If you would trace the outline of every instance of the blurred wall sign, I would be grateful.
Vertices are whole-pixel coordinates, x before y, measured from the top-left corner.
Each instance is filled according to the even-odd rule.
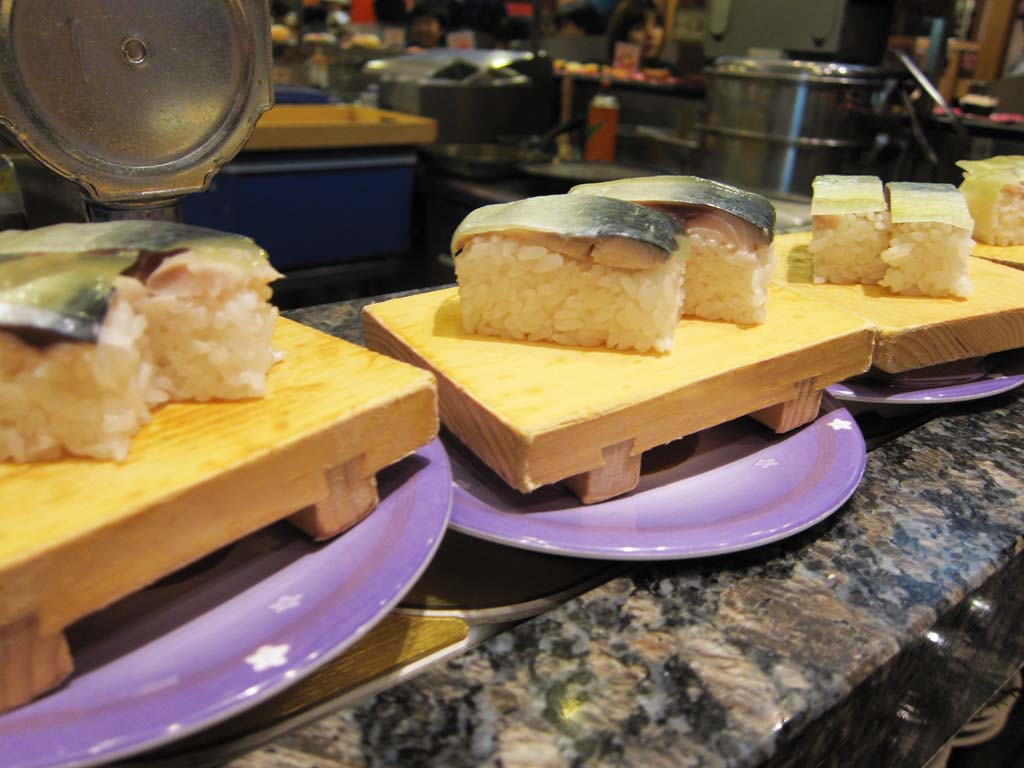
[[[458,50],[470,50],[476,48],[476,43],[475,32],[472,30],[457,30],[447,34],[446,39],[446,44],[448,48]]]
[[[623,42],[617,42],[614,47],[613,64],[613,69],[617,70],[621,70],[630,74],[636,73],[639,69],[641,57],[641,47],[635,44]]]

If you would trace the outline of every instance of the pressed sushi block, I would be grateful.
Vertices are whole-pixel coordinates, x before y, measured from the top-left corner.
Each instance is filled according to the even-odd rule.
[[[823,175],[814,179],[811,211],[813,236],[810,245],[814,280],[819,283],[854,284],[878,284],[884,276],[887,266],[880,256],[889,245],[889,210],[880,178],[868,176]]]
[[[72,665],[62,631],[72,622],[249,533],[287,518],[316,538],[330,537],[357,523],[377,505],[376,473],[432,439],[438,428],[435,384],[430,374],[275,316],[257,258],[248,269],[222,250],[232,239],[184,228],[127,230],[102,226],[65,239],[50,232],[44,257],[26,255],[20,244],[0,239],[0,447],[16,460],[0,461],[0,712],[53,687],[70,672]],[[110,234],[138,236],[145,247],[106,248]],[[51,261],[74,260],[75,269],[52,269]],[[190,238],[188,261],[182,260],[182,237]],[[176,246],[158,242],[169,231]]]
[[[974,221],[974,238],[981,243],[993,246],[1024,246],[1024,156],[997,156],[981,160],[964,160],[956,163],[964,172],[964,179],[960,186]]]
[[[270,341],[278,311],[270,303],[270,282],[280,276],[269,264],[266,253],[249,238],[168,222],[121,221],[98,224],[64,224],[27,231],[10,230],[0,233],[0,461],[55,458],[65,453],[119,460],[125,457],[133,434],[149,420],[152,409],[169,400],[237,399],[263,396],[266,372],[277,359]]]
[[[772,272],[774,256],[772,245],[776,211],[768,198],[717,182],[697,177],[680,175],[648,177],[579,185],[570,190],[571,195],[603,196],[634,202],[666,214],[680,223],[685,229],[689,242],[689,251],[686,257],[683,314],[747,324],[764,322],[767,311],[767,285]]]
[[[951,185],[897,182],[888,183],[884,190],[878,177],[826,175],[817,177],[813,183],[812,213],[813,227],[809,249],[813,281],[819,283],[882,285],[894,294],[967,297],[971,289],[967,269],[973,223],[963,194]]]
[[[680,225],[668,217],[627,201],[598,197],[554,195],[483,207],[471,212],[453,234],[452,249],[459,288],[462,326],[469,332],[530,341],[549,341],[561,344],[665,352],[670,349],[683,298],[683,275],[690,245]]]
[[[33,230],[0,232],[0,460],[21,461],[58,458],[67,453],[107,460],[123,460],[129,452],[131,436],[152,418],[152,411],[169,401],[235,400],[265,396],[267,371],[280,357],[271,343],[278,311],[270,303],[269,282],[280,276],[269,264],[266,253],[247,237],[167,222],[121,221],[99,224],[65,224]],[[332,472],[332,484],[342,490],[332,496],[366,511],[376,503],[371,478],[362,478],[349,467]],[[319,537],[342,529],[344,521],[328,522],[322,505],[293,518]]]
[[[364,332],[368,346],[436,373],[442,422],[508,484],[524,494],[546,484],[565,481],[587,504],[627,492],[637,484],[640,458],[645,450],[741,416],[754,415],[782,432],[815,417],[823,387],[866,370],[870,364],[872,336],[867,322],[838,308],[819,312],[818,305],[789,290],[770,288],[771,313],[762,325],[745,326],[685,317],[674,326],[671,353],[645,353],[505,339],[471,333],[463,327],[459,293],[453,288],[374,304],[364,309]]]
[[[957,163],[964,171],[964,179],[960,186],[974,219],[974,237],[977,242],[972,251],[972,255],[1024,270],[1024,156],[998,156],[980,160],[965,160]]]
[[[893,293],[882,285],[848,285],[814,284],[810,272],[810,232],[780,235],[776,240],[778,262],[773,280],[777,285],[787,287],[816,302],[822,312],[840,307],[867,320],[876,332],[873,365],[881,371],[894,374],[986,355],[1024,346],[1024,272],[981,259],[968,259],[958,280],[966,278],[973,287],[970,297],[904,295]]]
[[[963,194],[952,185],[903,182],[890,182],[887,186],[890,208],[890,240],[888,248],[880,255],[886,266],[885,274],[879,282],[895,294],[968,298],[972,289],[968,273],[969,254],[974,243],[971,237],[973,222]]]

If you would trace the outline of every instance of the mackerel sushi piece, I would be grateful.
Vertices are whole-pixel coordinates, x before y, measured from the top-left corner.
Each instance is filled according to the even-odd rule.
[[[884,276],[887,268],[880,255],[889,245],[889,212],[881,180],[874,176],[825,175],[816,177],[812,184],[813,192],[811,209],[813,234],[810,246],[815,283],[878,284]]]
[[[776,209],[767,198],[721,183],[693,176],[656,176],[580,185],[571,189],[570,194],[611,197],[637,203],[671,216],[685,227],[691,246],[686,268],[684,314],[745,324],[763,323],[766,317],[767,287],[774,263],[773,239]]]
[[[968,269],[969,258],[974,242],[971,238],[974,224],[963,194],[953,185],[903,182],[890,182],[887,186],[891,214],[890,245],[880,256],[887,267],[880,284],[896,294],[967,297],[971,291]]]
[[[64,224],[37,230],[0,232],[0,459],[26,460],[58,457],[63,451],[103,459],[124,459],[133,434],[150,419],[150,407],[167,400],[253,397],[263,394],[265,373],[276,358],[269,341],[277,311],[269,303],[269,281],[278,275],[259,248],[249,239],[182,225],[135,221],[100,224]]]
[[[548,341],[560,344],[664,352],[671,350],[683,298],[682,285],[688,242],[682,229],[673,219],[630,202],[605,198],[555,195],[484,207],[470,213],[454,233],[452,247],[459,290],[462,325],[466,332],[529,341]]]
[[[983,243],[999,246],[1024,245],[1024,156],[996,156],[981,161],[962,160],[956,164],[964,170],[964,178],[960,187],[974,221],[974,238]]]
[[[135,261],[117,254],[92,258],[74,259],[44,254],[22,257],[0,256],[0,460],[24,461],[59,457],[64,451],[102,459],[123,459],[128,452],[131,436],[150,419],[150,404],[165,397],[153,384],[153,368],[144,339],[146,321],[127,297],[143,290],[137,281],[119,275]]]

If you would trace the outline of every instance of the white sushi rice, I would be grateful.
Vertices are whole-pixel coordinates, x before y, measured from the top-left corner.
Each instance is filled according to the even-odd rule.
[[[927,223],[900,223],[891,225],[891,245],[880,255],[887,267],[880,284],[896,294],[914,295],[967,297],[971,291],[968,269],[970,253],[974,243],[968,230],[943,223],[931,222]]]
[[[0,332],[0,460],[25,461],[58,457],[64,453],[121,461],[127,456],[132,436],[150,420],[150,408],[168,400],[234,399],[263,396],[267,371],[279,357],[270,344],[278,309],[269,304],[271,290],[267,283],[278,275],[269,265],[245,271],[216,261],[188,261],[188,252],[168,258],[143,284],[134,278],[119,277],[97,342],[59,342],[36,348],[12,334]]]
[[[723,320],[743,324],[762,324],[766,317],[767,289],[774,265],[774,246],[771,242],[754,252],[711,236],[690,232],[691,250],[686,263],[684,314],[709,319]]]
[[[561,344],[665,352],[671,349],[683,299],[684,260],[675,256],[649,269],[623,269],[570,258],[539,245],[525,244],[510,236],[486,235],[473,238],[455,259],[463,328],[467,333],[499,336],[518,340],[549,341]]]
[[[272,291],[266,283],[277,274],[269,266],[247,272],[204,260],[189,261],[187,253],[168,258],[146,282],[147,293],[137,308],[148,322],[148,339],[155,365],[157,386],[175,400],[237,399],[264,396],[266,372],[277,359],[271,345],[271,338],[278,311],[268,302]]]
[[[992,215],[994,220],[991,228],[993,244],[1000,246],[1024,245],[1024,185],[1018,183],[1004,186],[999,193],[992,211]]]
[[[98,342],[58,342],[41,348],[30,346],[14,335],[0,332],[0,460],[25,461],[58,457],[65,449],[73,453],[103,459],[123,460],[127,454],[132,436],[151,417],[147,403],[162,397],[152,389],[153,368],[149,360],[144,338],[146,322],[120,294],[111,303]],[[120,278],[118,288],[141,288],[135,280]]]
[[[814,281],[818,283],[855,284],[878,284],[886,273],[887,266],[881,257],[882,252],[889,247],[889,211],[877,211],[835,215],[814,215],[812,222],[812,240],[809,247],[812,258]]]

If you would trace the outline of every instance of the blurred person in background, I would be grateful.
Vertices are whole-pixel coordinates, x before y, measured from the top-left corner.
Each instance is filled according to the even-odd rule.
[[[436,0],[422,0],[413,9],[409,15],[406,41],[408,46],[424,49],[445,46],[445,38],[451,24],[451,19],[449,11],[446,6]]]
[[[641,49],[641,69],[665,69],[671,71],[673,66],[660,58],[667,40],[665,24],[660,12],[650,0],[622,0],[613,12],[609,24],[609,37],[608,60],[613,62],[615,43],[626,42],[638,45]]]

